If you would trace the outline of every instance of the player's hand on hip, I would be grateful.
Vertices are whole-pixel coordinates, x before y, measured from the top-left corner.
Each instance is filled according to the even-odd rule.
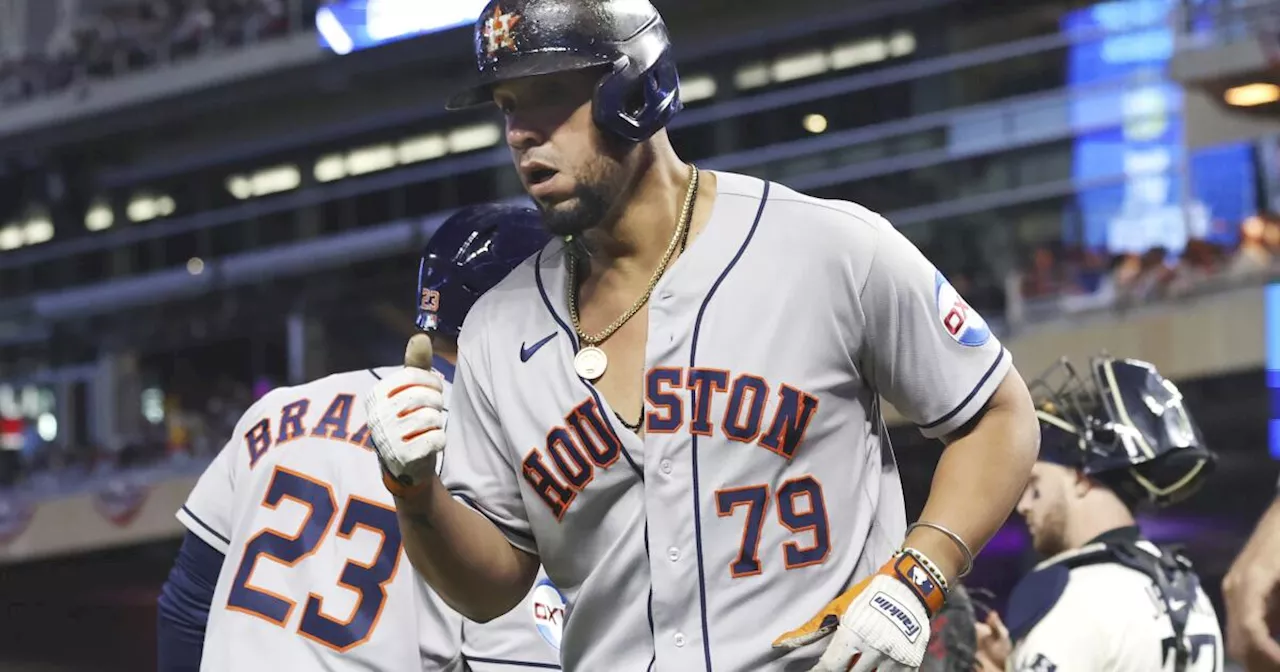
[[[855,585],[827,605],[803,626],[782,635],[772,643],[775,648],[795,649],[831,636],[825,652],[811,672],[895,672],[918,669],[923,662],[930,636],[929,618],[943,605],[944,593],[933,573],[926,571],[912,555],[897,555],[876,573]]]
[[[429,369],[432,356],[429,338],[423,333],[412,338],[406,348],[406,366],[380,381],[366,394],[364,401],[371,439],[384,470],[397,483],[387,483],[394,493],[396,484],[410,488],[423,483],[434,474],[437,454],[444,449],[446,416],[440,374]]]

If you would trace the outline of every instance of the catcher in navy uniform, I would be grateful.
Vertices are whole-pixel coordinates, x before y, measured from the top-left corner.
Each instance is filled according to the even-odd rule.
[[[1223,665],[1222,636],[1215,613],[1190,562],[1177,552],[1157,547],[1142,536],[1133,513],[1141,506],[1163,507],[1186,498],[1196,490],[1216,462],[1174,384],[1164,379],[1150,363],[1104,356],[1092,358],[1088,375],[1081,377],[1065,358],[1032,385],[1042,429],[1041,453],[1016,511],[1025,518],[1036,552],[1049,557],[1019,583],[1011,595],[1004,623],[994,611],[977,628],[979,669],[1037,672],[1220,672]]]

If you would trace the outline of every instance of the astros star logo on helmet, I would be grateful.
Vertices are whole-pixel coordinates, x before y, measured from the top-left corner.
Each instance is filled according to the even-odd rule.
[[[494,6],[494,15],[485,21],[483,35],[485,42],[485,50],[488,57],[494,58],[499,50],[509,50],[514,51],[516,48],[513,31],[514,27],[521,19],[521,15],[510,13],[505,13],[499,4]]]

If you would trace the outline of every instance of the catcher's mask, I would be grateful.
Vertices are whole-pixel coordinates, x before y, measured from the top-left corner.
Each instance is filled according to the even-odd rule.
[[[1160,508],[1181,501],[1196,492],[1215,465],[1216,458],[1207,446],[1176,385],[1159,374],[1152,364],[1134,359],[1118,359],[1105,354],[1091,358],[1088,376],[1081,376],[1067,358],[1063,358],[1030,384],[1042,430],[1040,459],[1077,469],[1114,489],[1131,507],[1146,503]]]

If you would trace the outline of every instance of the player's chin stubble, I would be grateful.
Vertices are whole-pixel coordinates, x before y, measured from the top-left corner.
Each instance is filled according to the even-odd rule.
[[[609,202],[596,190],[584,185],[580,185],[575,188],[573,196],[569,199],[550,205],[540,203],[536,204],[541,213],[544,226],[552,234],[558,236],[580,235],[603,220],[609,208]]]
[[[577,236],[605,221],[614,205],[622,198],[627,180],[621,165],[603,156],[599,156],[589,161],[576,179],[572,197],[558,203],[549,204],[537,203],[546,229],[555,236]]]
[[[1063,516],[1051,510],[1044,517],[1037,527],[1033,536],[1033,547],[1041,556],[1050,557],[1067,550],[1065,546],[1065,521]]]

